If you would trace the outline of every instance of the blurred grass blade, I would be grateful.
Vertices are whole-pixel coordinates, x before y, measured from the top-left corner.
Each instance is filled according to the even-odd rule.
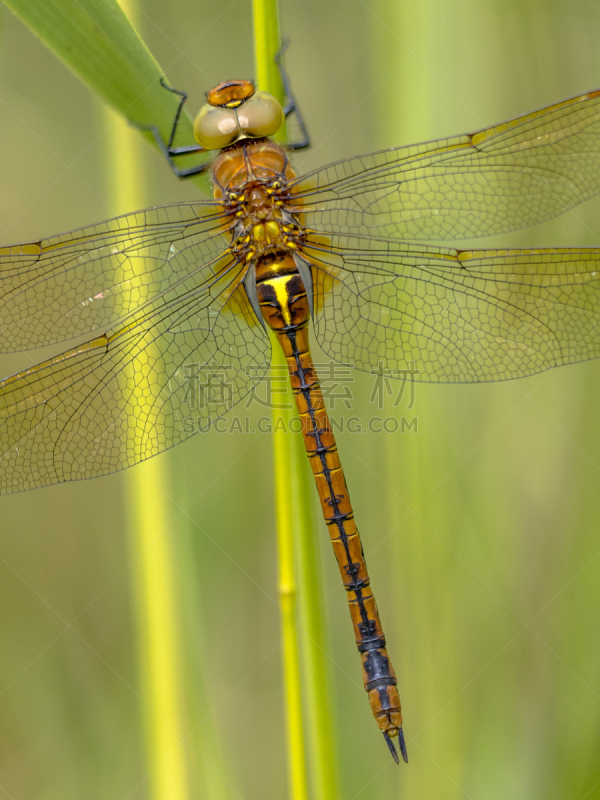
[[[179,98],[161,87],[160,80],[165,74],[115,0],[9,0],[6,4],[76,75],[131,124],[139,127],[158,126],[164,141],[168,139]],[[180,121],[178,141],[194,144],[191,118],[184,112]],[[196,183],[205,190],[209,187],[205,178],[198,178]],[[141,132],[147,140],[154,143],[151,132]],[[186,160],[186,166],[203,161],[201,155],[196,161]]]
[[[229,796],[217,733],[214,727],[205,685],[205,659],[209,651],[198,616],[197,577],[193,564],[189,525],[182,515],[178,513],[176,525],[171,526],[169,511],[173,480],[168,456],[161,456],[133,469],[126,477],[128,487],[130,550],[134,559],[134,588],[139,644],[139,667],[144,698],[149,705],[144,711],[148,771],[153,800],[186,800],[197,795],[223,800]],[[142,177],[146,174],[139,143],[133,131],[108,110],[110,143],[108,164],[114,209],[118,213],[146,205]],[[122,6],[131,18],[132,3],[122,0]]]
[[[153,459],[141,468],[134,468],[129,477],[129,524],[132,556],[136,559],[134,567],[134,587],[139,643],[139,666],[141,674],[142,696],[147,704],[144,714],[148,756],[147,760],[148,776],[153,800],[188,800],[190,796],[185,756],[185,736],[182,723],[181,670],[181,647],[176,606],[174,558],[168,530],[168,516],[164,507],[165,501],[159,487],[164,485],[167,478],[163,459]]]
[[[142,696],[146,704],[143,712],[148,753],[147,766],[152,800],[190,800],[182,719],[181,676],[181,645],[178,619],[174,555],[169,530],[168,501],[162,489],[169,484],[167,462],[163,457],[150,460],[143,468],[135,467],[127,477],[128,491],[130,546],[133,558],[135,608],[137,619]],[[132,130],[128,129],[123,120],[116,118],[108,130],[109,139],[107,173],[110,179],[110,198],[116,214],[146,205],[140,179],[145,173],[138,144]],[[123,0],[123,9],[131,12],[131,4]]]

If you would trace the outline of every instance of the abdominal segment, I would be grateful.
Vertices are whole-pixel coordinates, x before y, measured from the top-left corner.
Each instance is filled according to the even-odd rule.
[[[313,473],[323,512],[346,591],[358,649],[361,654],[364,684],[374,716],[396,758],[390,737],[400,735],[400,748],[404,758],[406,751],[401,730],[402,722],[400,701],[396,685],[397,680],[386,649],[386,643],[374,597],[371,591],[367,568],[340,459],[320,388],[319,379],[312,363],[308,337],[310,314],[307,293],[292,256],[284,251],[259,260],[256,266],[257,295],[263,319],[274,332],[284,352],[296,405],[301,419],[304,443]]]

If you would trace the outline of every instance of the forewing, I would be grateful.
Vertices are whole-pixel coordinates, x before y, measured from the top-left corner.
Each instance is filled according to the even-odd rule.
[[[417,380],[436,382],[479,382],[523,377],[554,367],[600,356],[600,248],[572,249],[455,251],[406,245],[393,240],[332,236],[329,244],[307,243],[304,252],[312,260],[315,289],[315,334],[323,350],[333,358],[370,372],[385,369],[416,372]]]
[[[134,312],[153,302],[172,287],[186,281],[194,272],[226,250],[228,239],[222,208],[213,203],[187,203],[147,209],[42,241],[0,248],[0,352],[12,352],[68,340],[74,337],[114,326]]]
[[[441,241],[502,233],[533,225],[556,216],[600,192],[600,91],[594,91],[473,134],[413,146],[390,149],[337,162],[300,178],[292,187],[291,207],[298,212],[304,206],[306,227],[333,233],[365,233],[416,240]]]
[[[173,291],[145,308],[144,313],[127,319],[124,325],[77,348],[0,383],[0,479],[2,492],[14,492],[69,480],[90,478],[111,473],[144,460],[186,439],[222,415],[250,391],[265,373],[270,359],[269,340],[260,324],[256,324],[240,283],[244,270],[236,263],[224,260],[216,279],[212,265],[194,275],[195,289]]]

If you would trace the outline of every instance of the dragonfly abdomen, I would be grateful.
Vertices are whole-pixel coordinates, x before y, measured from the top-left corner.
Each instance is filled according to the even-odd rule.
[[[372,712],[396,760],[398,759],[391,737],[398,735],[402,757],[407,760],[402,728],[401,706],[396,684],[396,676],[386,649],[386,643],[374,597],[370,589],[370,580],[336,443],[322,395],[318,376],[312,362],[308,333],[310,307],[307,292],[293,256],[287,251],[266,255],[256,264],[257,296],[263,318],[276,335],[284,352],[296,405],[301,419],[304,442],[314,476],[325,520],[346,591],[358,649],[361,654],[364,686],[367,691]]]

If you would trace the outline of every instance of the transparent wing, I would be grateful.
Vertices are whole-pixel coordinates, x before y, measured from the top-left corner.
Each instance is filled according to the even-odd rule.
[[[186,439],[229,410],[263,377],[270,359],[270,343],[261,326],[256,323],[240,283],[244,269],[226,256],[217,267],[213,264],[196,269],[192,287],[171,288],[112,331],[0,383],[0,487],[3,492],[13,492],[69,480],[91,478],[120,470],[154,455]]]
[[[291,210],[305,211],[305,223],[310,228],[333,233],[369,233],[415,240],[450,240],[501,233],[533,225],[558,215],[600,191],[600,91],[594,91],[473,134],[413,146],[390,149],[344,160],[302,176],[292,187]]]
[[[12,352],[41,346],[113,326],[137,309],[155,301],[166,291],[188,281],[195,271],[224,251],[229,242],[222,209],[215,203],[180,204],[143,210],[42,241],[0,248],[0,352]]]
[[[355,236],[330,237],[330,244],[309,241],[303,251],[312,259],[315,290],[315,334],[323,350],[335,359],[370,372],[383,367],[394,370],[417,370],[417,380],[436,382],[472,382],[501,380],[527,376],[550,368],[600,356],[600,248],[572,249],[455,251],[407,245],[396,241]]]

